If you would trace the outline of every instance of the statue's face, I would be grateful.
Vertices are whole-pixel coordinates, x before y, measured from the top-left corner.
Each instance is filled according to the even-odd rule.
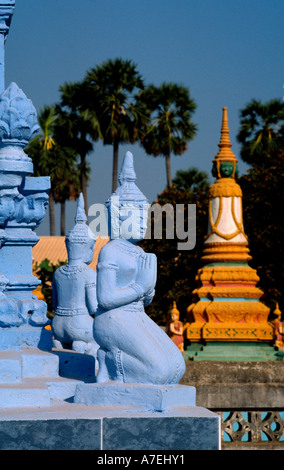
[[[174,322],[178,320],[178,315],[175,313],[171,313],[171,321]]]
[[[24,222],[28,223],[35,222],[38,226],[44,217],[48,206],[48,195],[40,193],[39,194],[27,196],[23,201],[17,220],[19,222]]]
[[[145,235],[147,227],[148,206],[146,203],[145,208],[138,205],[133,204],[129,204],[119,205],[112,205],[109,213],[110,221],[111,239],[124,239],[134,243],[143,239]]]
[[[82,262],[86,264],[90,264],[93,260],[94,254],[95,239],[90,237],[87,241],[73,241],[68,238],[67,237],[65,241],[68,255],[68,263],[77,262]]]
[[[232,176],[234,169],[234,165],[230,162],[222,162],[220,166],[220,172],[221,176],[225,177],[229,177]]]
[[[41,221],[44,217],[49,204],[49,198],[47,194],[42,194],[36,197],[35,198],[35,209],[38,213],[38,217]]]
[[[125,206],[120,209],[119,219],[120,237],[135,243],[144,239],[147,227],[147,213],[143,213],[145,211],[138,206]]]
[[[95,240],[94,239],[90,239],[86,244],[83,257],[83,261],[87,264],[89,265],[92,262],[94,255]]]
[[[233,163],[229,161],[222,161],[219,167],[219,176],[224,178],[228,178],[233,177],[234,173],[234,169],[235,171],[235,175],[239,174],[238,173],[238,169],[236,164],[236,168],[235,168]],[[214,162],[212,170],[212,175],[217,178],[218,176],[217,166],[216,162]]]

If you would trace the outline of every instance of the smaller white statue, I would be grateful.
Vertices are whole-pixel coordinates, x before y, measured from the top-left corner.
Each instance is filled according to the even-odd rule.
[[[60,267],[56,271],[53,278],[53,305],[55,310],[55,314],[52,320],[52,328],[54,336],[53,346],[57,348],[72,349],[78,352],[91,355],[96,357],[98,346],[93,337],[93,318],[97,308],[96,281],[96,272],[88,266],[93,259],[94,253],[95,239],[91,237],[86,223],[87,219],[84,209],[83,195],[80,193],[77,209],[74,228],[68,233],[65,239],[68,256],[68,264]]]

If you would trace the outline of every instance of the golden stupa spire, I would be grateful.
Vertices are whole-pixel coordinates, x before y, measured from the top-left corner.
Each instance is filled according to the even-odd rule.
[[[221,128],[221,136],[220,143],[218,144],[220,148],[225,147],[231,147],[231,144],[229,136],[228,116],[227,115],[227,107],[223,107],[222,127]]]
[[[218,145],[220,149],[214,160],[216,161],[216,160],[220,161],[221,160],[237,162],[237,160],[231,149],[232,145],[230,141],[229,132],[228,120],[227,113],[227,107],[223,107],[223,115],[222,119],[221,136],[220,141]]]

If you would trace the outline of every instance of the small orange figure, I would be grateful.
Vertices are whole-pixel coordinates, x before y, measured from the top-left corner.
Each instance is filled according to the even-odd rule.
[[[279,348],[277,349],[284,349],[284,323],[281,319],[281,312],[277,302],[274,312],[273,312],[276,316],[277,317],[273,320],[274,330],[274,346]]]
[[[173,305],[173,306],[169,313],[169,317],[166,328],[166,331],[168,335],[176,345],[179,349],[180,351],[184,351],[184,345],[183,328],[183,324],[179,319],[179,311],[176,306],[176,302],[174,300]]]

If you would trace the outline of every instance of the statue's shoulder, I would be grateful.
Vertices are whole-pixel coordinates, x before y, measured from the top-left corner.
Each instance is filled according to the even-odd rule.
[[[134,245],[130,242],[123,240],[118,239],[116,240],[112,240],[102,247],[99,254],[98,261],[98,268],[99,270],[103,268],[117,269],[121,264],[121,261],[129,258],[129,261],[139,257],[143,253],[143,249]]]
[[[98,260],[101,261],[105,261],[112,260],[118,256],[119,256],[120,250],[119,245],[117,240],[111,240],[102,247],[100,251]]]
[[[54,280],[55,279],[60,276],[62,275],[62,269],[64,265],[56,269],[53,275]]]

